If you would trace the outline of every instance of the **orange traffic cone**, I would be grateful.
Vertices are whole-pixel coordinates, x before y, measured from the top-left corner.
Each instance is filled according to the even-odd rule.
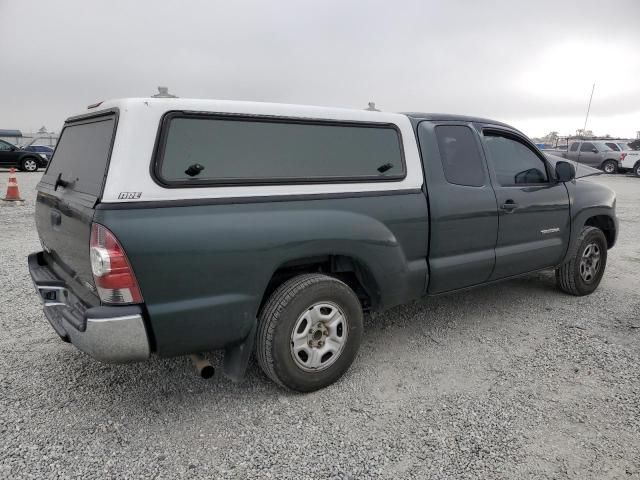
[[[24,201],[20,196],[18,185],[16,177],[16,172],[15,168],[11,168],[9,172],[9,176],[7,190],[5,198],[2,200],[7,201]]]

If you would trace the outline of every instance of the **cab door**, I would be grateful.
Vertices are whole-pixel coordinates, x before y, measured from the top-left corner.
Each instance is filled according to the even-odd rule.
[[[492,128],[483,130],[483,143],[490,169],[498,207],[498,219],[499,225],[497,242],[495,267],[490,280],[495,280],[555,266],[560,263],[566,252],[570,235],[570,217],[568,192],[564,184],[556,182],[551,175],[551,170],[545,159],[526,138],[513,131]]]
[[[495,262],[495,250],[498,228],[498,215],[495,195],[489,178],[489,174],[478,134],[471,124],[464,122],[438,122],[422,121],[417,128],[427,188],[430,216],[429,271],[430,275],[428,293],[435,294],[483,283],[491,276]]]

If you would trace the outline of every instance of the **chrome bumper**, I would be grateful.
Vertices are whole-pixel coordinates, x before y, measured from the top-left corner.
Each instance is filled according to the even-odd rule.
[[[80,350],[100,361],[114,363],[124,363],[145,360],[150,356],[150,346],[141,308],[137,306],[103,306],[83,309],[80,301],[55,274],[44,261],[42,252],[28,256],[29,269],[37,292],[43,302],[45,315],[53,328],[63,340],[69,341]]]

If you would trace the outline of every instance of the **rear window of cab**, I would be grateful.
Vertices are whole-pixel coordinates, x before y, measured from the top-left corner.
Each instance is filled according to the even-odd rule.
[[[221,184],[316,183],[377,181],[399,180],[406,176],[400,132],[395,125],[371,123],[341,122],[272,118],[241,117],[233,115],[212,115],[169,113],[163,120],[156,152],[154,172],[157,180],[165,186],[201,186]]]

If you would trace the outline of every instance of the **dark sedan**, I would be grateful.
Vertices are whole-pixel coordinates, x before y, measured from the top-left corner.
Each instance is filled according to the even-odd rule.
[[[23,151],[24,150],[36,153],[41,157],[47,161],[47,164],[51,160],[54,150],[52,147],[41,145],[30,145],[23,147]]]
[[[48,159],[43,157],[37,152],[27,150],[11,144],[3,140],[0,140],[0,168],[6,168],[15,167],[23,171],[34,172],[38,170],[38,168],[43,168],[48,164]]]

